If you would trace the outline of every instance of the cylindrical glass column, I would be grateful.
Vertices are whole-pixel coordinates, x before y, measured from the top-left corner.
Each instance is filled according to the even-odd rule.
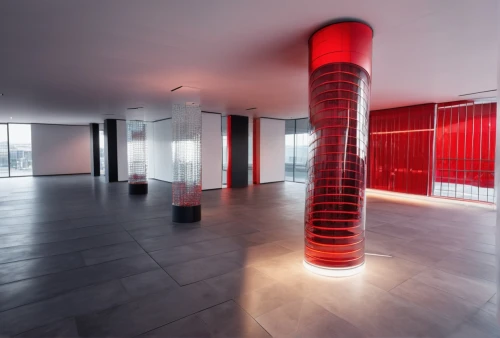
[[[304,266],[317,273],[332,276],[346,276],[358,272],[364,264],[365,200],[365,186],[370,86],[372,30],[369,26],[354,21],[330,25],[316,32],[309,41],[310,55],[310,80],[309,84],[310,104],[310,130],[307,191],[305,215],[305,253]]]
[[[172,187],[173,199],[172,216],[173,222],[184,223],[196,222],[201,220],[201,142],[202,120],[201,111],[199,105],[193,104],[182,105],[176,104],[173,107],[172,125],[173,135],[172,153],[173,155],[173,182]]]
[[[130,120],[127,123],[127,141],[129,184],[129,194],[147,194],[148,190],[147,169],[146,123],[144,121]]]

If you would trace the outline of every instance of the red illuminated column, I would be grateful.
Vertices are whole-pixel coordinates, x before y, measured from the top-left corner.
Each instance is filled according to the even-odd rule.
[[[308,178],[305,217],[305,253],[304,266],[316,273],[333,276],[344,276],[356,273],[365,265],[365,186],[367,150],[372,44],[373,30],[365,24],[356,22],[343,22],[324,27],[312,35],[309,41],[309,99],[310,111],[309,115],[311,128],[309,143]]]

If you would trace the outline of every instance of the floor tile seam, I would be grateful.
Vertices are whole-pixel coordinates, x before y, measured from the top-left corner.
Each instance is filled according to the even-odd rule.
[[[488,263],[481,260],[477,260],[469,258],[453,256],[459,253],[465,251],[469,251],[478,252],[473,250],[462,248],[462,249],[455,251],[452,252],[445,256],[444,258],[434,264],[438,264],[443,261],[450,258],[455,259],[473,264],[481,263],[484,264],[488,265],[495,269],[496,269],[496,263]],[[496,255],[487,253],[482,254],[489,255],[496,258]]]
[[[476,307],[479,307],[473,303],[469,300],[459,295],[454,294],[449,291],[439,287],[432,285],[429,284],[423,281],[416,279],[415,278],[419,276],[421,274],[432,269],[433,268],[429,268],[425,270],[416,275],[409,279],[415,279],[416,282],[421,283],[427,286],[445,293],[453,297],[457,297],[472,305]],[[470,277],[466,276],[454,275],[456,276],[468,279]],[[441,271],[448,274],[452,274],[446,271]],[[488,301],[486,301],[485,303],[480,306],[484,306]]]
[[[426,285],[426,287],[430,288],[437,291],[444,293],[449,296],[460,299],[468,305],[474,308],[473,314],[477,313],[477,310],[481,309],[466,299],[435,287],[427,284],[420,281],[416,281]],[[395,288],[400,286],[404,282],[392,288],[388,291],[392,296],[404,301],[412,304],[424,310],[427,310],[432,312],[437,313],[434,309],[414,302],[399,295],[392,292]],[[439,315],[451,320],[456,320],[452,317],[447,315],[448,314],[443,314],[439,313]],[[460,320],[465,321],[472,314],[468,314],[468,315]],[[405,282],[411,279],[406,280]]]
[[[50,244],[63,242],[75,240],[84,239],[96,236],[107,235],[114,233],[121,232],[121,230],[115,230],[108,232],[104,232],[96,234],[87,235],[80,237],[64,239],[57,240],[53,241],[43,242],[39,242],[28,244],[23,243],[23,244],[8,246],[0,246],[0,250],[3,249],[13,248],[15,247],[26,246],[37,245]],[[0,241],[2,236],[3,235],[0,235]],[[83,228],[78,228],[81,229]]]
[[[43,325],[37,326],[33,328],[15,334],[13,337],[18,337],[22,335],[31,331],[36,330],[49,325],[54,324],[60,321],[64,321],[73,318],[75,321],[75,328],[77,329],[76,321],[76,317],[74,316],[69,316],[53,321],[44,324]],[[78,330],[77,331],[78,333]]]
[[[445,270],[446,267],[441,267],[435,266],[434,269],[459,277],[470,279],[480,282],[485,282],[489,283],[496,284],[496,281],[494,281],[482,278],[475,276],[468,275],[463,273],[459,273],[454,271],[449,270]],[[496,278],[496,273],[494,278]]]
[[[391,239],[393,239],[406,242],[410,242],[415,240],[417,239],[405,239],[400,237],[396,237],[388,234],[375,231],[371,230],[374,228],[366,229],[365,227],[365,235],[368,231],[368,233],[372,232],[378,234],[376,235],[380,235],[388,237]],[[376,226],[375,228],[377,228]],[[365,236],[366,238],[366,235]]]
[[[97,282],[95,282],[59,292],[56,293],[48,297],[43,297],[27,303],[17,305],[11,308],[0,310],[0,316],[5,312],[17,309],[22,307],[31,305],[39,303],[71,293],[83,289],[97,286],[115,281],[119,282],[122,287],[121,279],[127,278],[149,272],[154,271],[156,268],[148,270],[124,275],[120,277],[108,279]],[[112,307],[114,307],[125,304],[124,302],[119,304]],[[127,301],[127,303],[137,299],[134,298],[133,300]],[[127,291],[127,295],[131,296],[130,295]]]
[[[178,262],[174,263],[176,264],[166,265],[161,265],[158,261],[157,264],[159,264],[161,267],[166,268],[171,267],[173,266],[191,262],[203,259],[208,258],[219,255],[237,251],[241,251],[241,249],[236,249],[232,250],[221,252],[215,254],[211,254],[203,256],[204,257]],[[157,252],[159,251],[154,251]],[[154,259],[152,256],[151,257]]]
[[[122,227],[125,231],[129,232],[129,235],[134,238],[134,240],[138,241],[141,240],[141,241],[146,240],[153,239],[151,238],[167,237],[172,235],[172,233],[164,234],[159,234],[146,237],[138,238],[134,237],[130,232],[134,232],[135,231],[149,228],[150,227],[146,227],[144,228],[131,230],[127,229],[122,225]],[[195,227],[191,228],[187,228],[183,234],[185,234],[190,231],[195,230],[205,229],[202,227],[196,228],[198,227]],[[162,225],[153,225],[155,226],[150,226],[153,227],[162,227]],[[172,226],[171,224],[167,224],[164,226]]]
[[[424,230],[420,228],[418,229],[409,226],[398,224],[393,224],[397,222],[389,222],[376,226],[373,227],[374,230],[369,230],[375,232],[379,234],[397,238],[405,240],[405,238],[398,237],[394,235],[392,235],[378,231],[381,226],[385,225],[389,225],[396,228],[403,229],[414,230],[418,232],[419,233],[414,236],[417,238],[428,235],[428,234],[433,233],[431,229]],[[415,235],[410,235],[411,238]],[[414,238],[409,239],[412,240],[416,238]]]
[[[0,287],[11,284],[19,282],[26,281],[38,278],[45,277],[52,275],[54,275],[60,273],[65,273],[76,270],[80,269],[93,267],[98,266],[103,264],[115,262],[120,260],[134,258],[141,255],[143,255],[146,253],[139,253],[141,254],[137,254],[130,256],[118,258],[107,261],[102,262],[90,265],[85,265],[65,270],[53,272],[45,274],[30,277],[17,280],[1,284],[0,283]]]
[[[74,251],[70,251],[61,253],[54,254],[43,256],[38,256],[26,259],[24,259],[12,261],[0,263],[0,265],[3,264],[7,264],[17,262],[21,262],[27,260],[31,260],[45,258],[63,255],[74,253],[79,253],[90,250],[102,248],[110,246],[128,243],[133,242],[133,238],[121,242],[108,244],[97,246],[91,247],[86,249]],[[44,243],[47,244],[51,244],[49,243]],[[33,245],[37,245],[39,244],[35,244]],[[25,246],[29,246],[31,245],[27,245]]]
[[[49,230],[36,232],[32,232],[28,230],[26,231],[15,232],[2,234],[0,236],[18,235],[27,234],[43,234],[61,231],[73,231],[78,229],[82,229],[92,227],[108,226],[115,225],[121,225],[117,222],[115,223],[111,223],[95,224],[80,226],[72,228],[61,229],[53,230]],[[0,229],[1,231],[1,227],[0,225]]]
[[[341,313],[337,314],[331,311],[330,310],[309,297],[306,297],[307,299],[316,305],[324,309],[328,312],[328,314],[332,315],[337,318],[349,324],[361,332],[367,336],[365,337],[378,337],[380,336],[376,334],[369,331],[364,328],[362,328],[348,318],[344,317]]]
[[[236,305],[237,306],[245,313],[251,318],[252,318],[254,322],[258,325],[267,333],[268,333],[269,337],[273,337],[273,336],[263,325],[262,327],[261,323],[256,319],[261,316],[258,316],[257,318],[253,316],[242,307],[236,300],[232,299],[232,300]]]
[[[191,244],[200,243],[206,241],[218,239],[224,238],[228,238],[227,237],[223,237],[219,236],[220,237],[216,237],[209,239],[205,239],[203,240],[186,243],[184,243],[177,245],[176,244],[170,247],[171,248],[187,245]],[[164,248],[160,249],[159,249],[148,251],[146,252],[150,253],[157,252],[157,251],[164,250]],[[159,237],[165,237],[169,235],[163,235],[161,236],[156,236]],[[150,237],[153,238],[157,238],[155,237]],[[135,238],[134,239],[135,241]]]
[[[3,225],[0,222],[0,229],[5,226],[20,226],[27,225],[25,226],[34,225],[38,225],[48,223],[53,223],[58,222],[67,221],[71,223],[71,221],[80,220],[87,218],[102,217],[113,215],[116,210],[108,210],[105,214],[101,215],[87,216],[72,218],[68,218],[58,219],[50,221],[34,222],[22,223]],[[156,216],[151,218],[146,218],[128,221],[114,220],[110,223],[96,224],[96,226],[108,224],[133,222],[136,221],[149,220],[167,217],[163,216],[157,217]],[[119,210],[128,211],[128,208],[119,209]],[[20,216],[10,217],[15,218]]]
[[[221,305],[233,300],[229,299],[224,301],[208,307],[190,314],[169,322],[162,325],[136,335],[133,337],[139,337],[143,336],[143,335],[158,329],[168,325],[184,319],[198,314],[211,308]],[[205,325],[208,331],[209,328],[207,323],[201,318],[200,319]]]
[[[129,232],[123,225],[120,225],[124,230],[132,239],[150,258],[151,259],[155,262],[157,266],[167,274],[179,287],[183,287],[178,283],[178,281],[173,278],[154,258],[151,254],[151,253],[146,250],[145,249]]]

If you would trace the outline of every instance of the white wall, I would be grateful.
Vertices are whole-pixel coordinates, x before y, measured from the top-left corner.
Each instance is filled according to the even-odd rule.
[[[154,151],[155,153],[154,146],[154,124],[151,122],[147,122],[146,127],[146,136],[147,158],[147,174],[149,178],[155,178],[155,168]]]
[[[128,181],[128,168],[127,145],[127,130],[126,121],[122,120],[117,120],[117,152],[118,174],[118,181]]]
[[[272,119],[260,118],[260,183],[264,183],[284,181],[285,177],[285,121]]]
[[[222,188],[222,142],[221,119],[221,114],[202,113],[202,183],[202,190]]]
[[[51,175],[91,173],[90,139],[90,130],[89,126],[75,126],[59,125],[31,124],[32,145],[33,175]]]
[[[153,157],[154,167],[154,176],[150,177],[160,180],[172,182],[173,178],[172,146],[172,119],[167,119],[153,123],[154,127],[154,153]]]

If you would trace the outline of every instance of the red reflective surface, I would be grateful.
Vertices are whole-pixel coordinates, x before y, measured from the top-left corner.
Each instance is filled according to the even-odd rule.
[[[496,103],[477,104],[461,102],[463,103],[446,103],[438,105],[436,129],[436,166],[435,179],[436,183],[453,184],[452,189],[466,189],[464,185],[476,188],[494,188],[495,137],[496,133]],[[471,200],[461,191],[455,191],[455,197],[452,193],[445,196]]]
[[[350,63],[358,65],[364,69],[371,77],[372,61],[372,45],[373,31],[368,25],[357,22],[345,22],[335,24],[322,28],[313,34],[309,41],[309,73],[311,74],[318,68],[324,65],[334,63]]]
[[[427,195],[432,184],[432,156],[435,103],[423,105],[375,111],[370,112],[370,123],[369,160],[368,187],[371,188],[410,194]]]
[[[232,186],[232,142],[231,121],[231,115],[228,115],[227,118],[227,163],[228,161],[227,168],[227,173],[226,184],[227,188],[231,188]]]
[[[260,184],[260,120],[261,119],[257,118],[253,120],[253,140],[252,138],[253,146],[253,173],[252,171],[253,179],[253,184]]]
[[[365,185],[368,132],[368,123],[372,42],[372,29],[365,24],[354,22],[346,22],[331,25],[316,32],[309,40],[309,102],[310,138],[308,162],[308,175],[305,217],[305,262],[323,268],[352,268],[364,264],[365,202]]]
[[[305,222],[305,260],[314,265],[331,268],[346,268],[361,265],[364,261],[364,210],[367,137],[367,119],[369,99],[369,76],[360,66],[344,63],[323,65],[311,74],[310,91],[310,113],[311,133],[309,149],[308,177]]]

